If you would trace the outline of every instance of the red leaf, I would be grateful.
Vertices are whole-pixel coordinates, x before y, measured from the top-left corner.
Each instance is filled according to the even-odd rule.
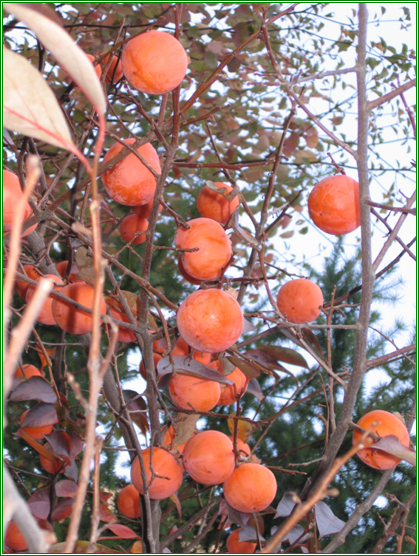
[[[65,498],[64,500],[60,501],[51,513],[51,522],[60,521],[70,516],[72,512],[72,507],[74,503],[74,500],[70,498]]]
[[[69,436],[71,441],[70,452],[69,454],[72,459],[74,458],[83,450],[84,446],[84,440],[79,436],[73,433],[70,433]]]
[[[106,505],[107,504],[109,499],[113,496],[113,493],[102,491],[99,492],[99,497],[102,502]]]
[[[106,505],[100,503],[99,508],[99,513],[100,521],[102,521],[106,523],[110,523],[118,521],[117,520],[117,519],[112,512]]]
[[[51,404],[44,403],[40,403],[29,410],[24,419],[21,425],[22,428],[39,428],[58,423],[58,418],[57,413],[55,407]]]
[[[39,376],[34,376],[20,383],[13,391],[10,396],[10,401],[15,401],[36,400],[47,403],[52,404],[57,401],[57,397],[53,389],[45,379]]]
[[[44,437],[50,445],[53,453],[63,459],[67,465],[71,464],[70,454],[71,440],[69,436],[66,432],[62,431],[53,431],[48,435]]]
[[[71,459],[71,464],[66,466],[64,469],[64,473],[68,478],[73,480],[73,481],[77,482],[78,478],[78,468],[76,463],[74,459],[72,461]]]
[[[68,480],[62,480],[57,482],[55,486],[55,490],[57,497],[75,498],[78,488],[77,484],[72,481]]]
[[[50,511],[50,487],[46,487],[48,488],[41,489],[33,493],[31,497],[28,499],[27,504],[29,505],[31,513],[37,518],[46,520],[48,518]]]
[[[133,530],[128,527],[124,525],[118,524],[112,524],[107,526],[107,528],[112,531],[116,536],[117,534],[117,538],[123,539],[127,539],[140,538]],[[97,539],[100,540],[102,539]]]

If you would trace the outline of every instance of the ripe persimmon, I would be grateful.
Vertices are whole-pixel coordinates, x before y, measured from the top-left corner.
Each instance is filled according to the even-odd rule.
[[[172,355],[177,356],[185,356],[189,355],[190,347],[187,343],[182,337],[183,336],[179,336],[173,348]]]
[[[182,259],[183,258],[179,257],[178,262],[178,268],[179,272],[184,279],[191,284],[196,285],[201,285],[202,280],[194,278],[189,274],[186,271],[183,265]]]
[[[67,333],[80,335],[91,332],[93,324],[92,318],[92,314],[86,312],[63,300],[56,297],[53,301],[52,310],[56,324]],[[60,293],[91,310],[93,306],[94,292],[94,288],[83,282],[78,282],[66,285]],[[102,296],[100,307],[101,314],[106,314],[106,305]]]
[[[313,282],[307,279],[295,279],[286,283],[280,288],[277,299],[278,308],[283,315],[287,317],[288,321],[298,324],[302,324],[306,322],[312,322],[320,315],[323,304],[323,295],[319,286]]]
[[[162,359],[162,355],[161,355],[158,353],[153,353],[153,358],[155,370],[157,368],[157,364],[160,359]],[[146,379],[146,374],[145,367],[143,359],[140,364],[140,373],[143,378]]]
[[[98,64],[94,66],[94,70],[99,79],[101,78],[102,74],[102,69],[100,65],[101,64]],[[87,57],[90,61],[93,65],[93,63],[95,59],[94,55],[86,54]]]
[[[220,384],[217,382],[179,373],[177,375],[170,378],[169,389],[170,396],[173,402],[177,407],[185,409],[194,409],[203,412],[208,412],[216,406],[220,397]]]
[[[3,169],[3,230],[7,232],[11,231],[16,215],[16,210],[18,202],[20,201],[23,195],[18,176],[11,171]],[[26,201],[25,205],[23,219],[26,220],[31,216],[32,212],[30,205]],[[22,233],[22,237],[26,236],[36,228],[37,224],[35,224]]]
[[[52,306],[54,299],[54,295],[48,296],[39,312],[37,317],[37,321],[45,325],[56,325],[52,310]],[[61,279],[54,275],[50,274],[44,276],[44,278],[48,278],[58,285],[54,286],[54,291],[59,291],[63,288]],[[27,290],[26,297],[26,302],[29,304],[36,291],[37,287],[31,284]],[[38,282],[43,278],[39,277],[35,280]]]
[[[18,294],[21,298],[25,300],[27,291],[30,285],[29,283],[22,280],[16,280],[15,284],[16,290]],[[36,280],[40,277],[40,273],[37,272],[34,265],[27,264],[23,266],[24,272],[29,279]],[[21,270],[18,266],[18,271],[21,272]]]
[[[270,505],[276,496],[277,488],[277,483],[274,475],[272,471],[262,465],[254,463],[242,463],[224,483],[223,487],[224,491],[224,496],[228,504],[235,510],[246,513],[252,513],[261,511]]]
[[[336,235],[342,235],[353,231],[359,227],[361,222],[360,217],[359,184],[353,179],[345,175],[334,175],[326,178],[322,180],[314,187],[309,196],[308,201],[308,207],[310,216],[316,226],[326,233]]]
[[[112,60],[111,62],[105,78],[105,81],[107,84],[116,83],[122,78],[123,74],[122,67],[120,59],[116,56],[112,55]],[[106,67],[109,61],[109,55],[104,58],[103,63]]]
[[[132,206],[131,209],[134,214],[141,218],[149,218],[151,213],[152,207],[154,203],[154,199],[148,203],[141,206]],[[158,211],[160,213],[162,210],[162,206],[160,203]]]
[[[218,431],[212,430],[200,432],[188,440],[184,449],[183,458],[184,467],[191,477],[198,483],[206,485],[217,485],[223,483],[233,473],[235,466],[235,460],[232,441],[226,435]]]
[[[188,62],[188,57],[181,43],[174,37],[167,33],[153,30],[142,34],[130,40],[126,45],[122,53],[121,59],[124,76],[135,89],[148,94],[164,94],[176,88],[182,81],[186,73]]]
[[[83,282],[83,280],[77,277],[77,272],[78,274],[79,270],[75,262],[73,262],[68,277],[68,282]],[[70,261],[63,261],[56,263],[56,269],[59,274],[63,279],[65,276],[69,262]]]
[[[43,376],[40,370],[35,367],[34,365],[30,364],[24,364],[24,365],[17,367],[17,368],[14,374],[14,377],[19,378],[29,378],[35,376]]]
[[[154,477],[152,477],[150,457],[150,448],[146,449],[142,453],[147,478],[149,495],[151,499],[157,500],[161,500],[169,497],[179,489],[183,480],[183,475],[181,467],[174,457],[164,449],[155,447],[152,452],[152,466],[154,473]],[[131,479],[133,484],[140,494],[144,494],[144,487],[141,472],[141,466],[137,455],[131,466]]]
[[[44,435],[47,435],[51,433],[53,429],[53,425],[45,425],[47,426],[35,427],[26,427],[22,429],[36,440],[40,440],[44,438]],[[29,408],[20,416],[20,424],[21,428],[24,420],[29,411]]]
[[[225,377],[234,383],[233,385],[221,384],[221,395],[218,404],[224,406],[236,403],[238,395],[242,396],[246,392],[248,384],[247,378],[241,370],[237,367],[229,374]],[[222,368],[218,359],[209,365],[221,374],[222,374]]]
[[[117,500],[117,506],[120,512],[126,517],[133,519],[139,518],[141,515],[141,510],[139,494],[138,490],[134,487],[135,486],[131,484],[123,488],[122,488],[118,495]]]
[[[230,348],[239,338],[242,332],[244,323],[243,315],[239,305],[235,299],[227,293],[218,289],[209,289],[205,290],[199,290],[189,295],[180,306],[177,315],[177,325],[180,333],[189,345],[197,350],[210,353],[217,353]]]
[[[237,449],[239,453],[240,458],[246,458],[250,456],[251,452],[251,450],[248,444],[244,442],[239,438],[237,438]],[[232,442],[234,448],[234,436],[229,437]]]
[[[257,543],[246,541],[240,541],[239,536],[241,529],[236,529],[231,533],[227,539],[226,543],[227,549],[229,553],[235,553],[239,554],[250,553],[254,553],[257,547]]]
[[[5,542],[8,547],[14,551],[18,552],[27,551],[28,547],[27,543],[21,532],[20,528],[18,526],[15,521],[10,521],[7,528],[5,538]]]
[[[133,245],[137,245],[145,242],[146,238],[146,233],[144,233],[148,228],[148,220],[140,217],[136,214],[132,213],[124,217],[120,224],[120,230],[121,236],[124,241]]]
[[[170,425],[165,434],[163,439],[162,446],[165,447],[170,450],[176,448],[180,454],[183,454],[187,441],[186,441],[181,444],[177,446],[174,446],[174,442],[176,437],[174,429],[172,425]],[[163,425],[162,430],[164,427]]]
[[[44,456],[40,454],[40,463],[42,468],[48,473],[52,475],[55,475],[59,473],[62,469],[64,464],[61,460],[57,458],[58,459],[54,462],[53,462]],[[51,451],[49,445],[46,445],[46,450]]]
[[[215,280],[219,278],[221,271],[227,264],[231,257],[232,251],[230,241],[221,225],[213,220],[206,218],[198,218],[187,222],[189,229],[179,227],[175,235],[175,244],[178,249],[189,249],[198,248],[198,251],[192,252],[186,251],[181,254],[183,266],[187,273],[200,280]]]
[[[131,152],[122,160],[109,170],[105,172],[102,176],[103,183],[108,194],[113,200],[120,204],[130,206],[139,206],[149,203],[154,197],[156,186],[156,179],[150,170]],[[137,148],[137,151],[155,171],[157,174],[161,174],[161,170],[159,158],[157,152],[149,142]],[[123,148],[123,145],[117,142],[109,150],[102,161],[106,164],[119,154]],[[135,142],[135,138],[130,138],[124,141],[129,145]]]
[[[176,340],[171,339],[172,355],[179,356],[184,356],[189,355],[190,347],[181,336]],[[166,351],[167,347],[167,343],[165,338],[161,338],[160,340],[156,340],[153,344],[153,350],[157,353],[162,354]]]
[[[233,212],[236,210],[239,205],[239,197],[235,196],[231,201],[224,196],[230,193],[234,189],[230,185],[220,182],[214,182],[214,186],[218,189],[224,189],[223,193],[218,193],[209,187],[207,186],[203,187],[197,197],[197,208],[202,217],[212,219],[223,225],[227,224]]]
[[[123,309],[121,304],[113,298],[109,298],[105,298],[105,303],[109,306],[109,310],[111,317],[118,320],[126,323],[130,322],[128,318]],[[121,324],[114,323],[119,326],[118,335],[118,341],[122,343],[128,343],[135,342],[136,338],[133,330],[126,328]],[[138,313],[132,306],[131,310],[134,317],[136,317]],[[109,303],[109,299],[113,300]]]
[[[211,361],[212,354],[210,353],[200,352],[202,351],[195,350],[192,357],[196,360],[205,365],[208,366],[210,365]]]
[[[396,436],[402,444],[408,448],[410,443],[409,433],[406,427],[397,416],[384,410],[374,410],[364,415],[356,424],[367,431],[374,423],[377,423],[372,430],[372,433],[381,437],[392,435]],[[376,469],[385,470],[391,469],[397,466],[401,461],[399,458],[378,449],[372,448],[364,448],[357,452],[360,459],[369,466]],[[362,434],[359,430],[353,430],[353,445],[359,442]],[[374,444],[375,440],[371,437],[367,437],[364,441],[365,445]]]
[[[141,539],[134,542],[134,543],[131,547],[130,552],[133,553],[143,553],[143,548]]]

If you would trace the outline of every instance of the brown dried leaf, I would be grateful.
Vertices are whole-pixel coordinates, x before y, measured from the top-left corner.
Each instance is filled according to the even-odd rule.
[[[215,381],[220,383],[232,385],[234,383],[221,374],[211,368],[188,356],[174,356],[173,358],[175,365],[176,372],[198,377],[203,379]],[[163,375],[172,374],[172,365],[169,357],[167,356],[160,360],[157,365],[157,369],[159,376],[163,377]]]
[[[177,434],[174,438],[173,445],[175,447],[179,446],[190,439],[194,433],[196,429],[196,424],[200,417],[200,415],[189,415],[185,418],[182,418],[176,426],[176,430]]]
[[[234,366],[239,368],[246,376],[250,380],[257,378],[260,374],[260,369],[253,364],[235,356],[228,356],[228,359]]]
[[[416,467],[416,452],[407,447],[402,444],[398,438],[394,435],[389,435],[383,437],[377,442],[372,445],[369,445],[369,448],[377,449],[401,459],[413,466]]]
[[[305,359],[296,351],[292,349],[288,348],[284,348],[280,346],[263,346],[258,349],[270,355],[276,359],[282,361],[289,363],[293,365],[300,366],[308,369],[309,367]]]

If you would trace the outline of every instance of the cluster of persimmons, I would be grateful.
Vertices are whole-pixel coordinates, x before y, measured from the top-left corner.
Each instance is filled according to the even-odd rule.
[[[188,356],[217,372],[224,373],[219,355],[233,346],[242,334],[244,322],[241,307],[233,296],[219,287],[219,282],[232,260],[232,248],[227,232],[234,212],[239,210],[239,197],[228,183],[210,182],[198,193],[197,206],[201,216],[178,227],[174,240],[179,256],[179,270],[184,279],[200,288],[186,297],[177,312],[178,338],[171,355]],[[175,427],[164,427],[163,446],[144,449],[142,453],[151,499],[162,500],[174,495],[181,486],[185,472],[200,485],[222,485],[226,502],[236,511],[252,514],[265,510],[276,497],[277,484],[274,474],[254,457],[250,448],[242,439],[213,430],[195,431],[187,441],[177,447]],[[110,83],[125,77],[132,87],[147,94],[164,94],[178,87],[186,73],[188,58],[180,42],[168,33],[152,31],[138,36],[127,43],[120,58],[105,59],[104,63],[108,68],[105,82]],[[103,185],[109,197],[132,211],[120,222],[120,233],[124,241],[136,245],[145,241],[156,190],[157,178],[161,173],[159,157],[154,147],[147,143],[137,149],[139,158],[132,152],[102,175]],[[57,275],[48,275],[60,296],[50,295],[40,312],[37,321],[45,325],[56,325],[69,334],[86,334],[92,331],[92,315],[79,306],[92,310],[94,288],[79,278],[77,266],[64,261],[56,264]],[[324,232],[337,235],[349,233],[360,225],[359,191],[357,182],[343,174],[324,179],[313,188],[308,201],[309,213],[315,225]],[[249,378],[237,367],[226,375],[229,384],[176,372],[170,377],[169,392],[173,404],[179,408],[206,414],[217,406],[235,405],[246,392]],[[303,324],[315,320],[321,312],[323,296],[319,286],[306,278],[287,281],[279,290],[276,306],[281,315],[291,324]],[[145,493],[138,455],[131,465],[132,484],[119,491],[116,504],[124,516],[135,520],[141,513],[139,495]],[[366,429],[377,423],[372,433],[381,436],[394,434],[408,447],[410,439],[406,429],[398,418],[385,411],[373,411],[360,419],[359,426]],[[3,230],[8,233],[13,225],[15,207],[22,194],[18,176],[7,170],[3,170],[4,207],[3,212]],[[119,322],[119,342],[135,342],[134,332],[122,325],[129,321],[120,304],[112,296],[101,301],[101,314],[108,313]],[[400,463],[397,457],[366,447],[358,453],[365,463],[378,469],[389,469]],[[229,553],[250,553],[256,550],[255,542],[240,542],[238,528],[227,539]],[[6,542],[12,550],[25,550],[27,545],[13,521],[7,531]],[[28,303],[37,287],[21,279],[16,281],[16,292]],[[32,365],[23,365],[17,369],[15,376],[18,381],[43,374]],[[53,430],[52,425],[45,427],[24,427],[25,432],[35,439],[41,440]],[[154,365],[168,352],[165,341],[154,341]],[[41,455],[41,465],[47,473],[56,474],[63,470]],[[107,163],[121,152],[124,144],[117,142],[108,150],[103,162]],[[35,265],[23,265],[27,278],[37,281],[41,275]],[[129,303],[135,318],[139,312],[138,303]],[[357,443],[362,433],[356,429],[352,440]],[[97,75],[102,76],[102,66],[96,65]],[[33,213],[27,205],[25,220]],[[130,146],[136,141],[132,138],[123,142]],[[141,364],[140,372],[145,378],[145,367]],[[155,48],[166,56],[155,56]],[[20,417],[23,425],[27,412]],[[68,303],[66,297],[79,305]],[[36,225],[23,233],[29,234]]]

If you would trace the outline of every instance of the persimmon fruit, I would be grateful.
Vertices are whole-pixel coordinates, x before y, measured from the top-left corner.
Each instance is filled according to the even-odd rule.
[[[154,204],[154,200],[153,200],[148,203],[140,206],[132,206],[131,209],[134,214],[141,218],[146,218],[147,220],[150,216],[153,204]],[[158,213],[162,212],[162,208],[163,208],[161,204],[159,204]]]
[[[43,436],[51,433],[53,429],[53,425],[45,425],[47,426],[35,427],[26,427],[21,429],[23,430],[36,440],[41,440],[45,437]],[[23,412],[20,418],[20,424],[21,428],[24,420],[30,409],[28,409],[24,412]]]
[[[193,358],[194,359],[203,364],[207,366],[210,366],[212,354],[211,353],[207,353],[196,350],[195,350],[192,356]]]
[[[250,456],[251,452],[251,450],[248,444],[244,442],[239,438],[237,438],[237,447],[239,454],[240,458],[246,458]],[[229,437],[233,444],[233,449],[234,447],[234,436]]]
[[[129,214],[123,218],[120,224],[120,230],[121,236],[124,241],[133,245],[137,245],[142,243],[146,241],[146,232],[148,228],[148,219],[140,217],[136,214],[132,213],[133,214]]]
[[[240,512],[247,513],[252,513],[262,511],[270,505],[276,496],[277,488],[277,483],[274,475],[272,471],[262,465],[254,463],[242,463],[224,483],[223,487],[225,500],[232,508]]]
[[[353,231],[359,227],[361,222],[360,217],[359,184],[353,179],[345,175],[335,175],[322,180],[314,187],[309,196],[308,201],[308,208],[310,216],[316,226],[323,231],[329,234],[336,235],[341,235],[349,233]]]
[[[150,448],[146,449],[142,453],[149,488],[148,489],[150,498],[156,500],[161,500],[169,497],[179,489],[183,480],[183,475],[181,467],[174,457],[164,449],[154,447],[152,453],[152,463],[154,474],[154,478],[152,477],[150,457]],[[144,494],[144,488],[138,456],[136,456],[131,467],[131,479],[133,484],[140,494]]]
[[[75,262],[73,262],[71,267],[70,272],[67,278],[68,282],[83,282],[83,280],[77,277],[77,272],[78,274],[79,270]],[[68,267],[69,261],[62,261],[55,264],[56,268],[56,269],[59,274],[63,279],[66,274],[66,272]]]
[[[118,495],[117,500],[117,506],[119,510],[124,516],[133,519],[138,519],[141,515],[141,510],[139,494],[138,490],[134,487],[135,486],[131,484],[123,488],[122,488]]]
[[[218,289],[208,289],[195,291],[185,299],[179,308],[177,315],[177,325],[180,333],[189,345],[197,350],[210,353],[217,353],[230,348],[239,338],[242,333],[244,322],[243,314],[239,305],[235,299],[227,293]]]
[[[174,37],[167,33],[153,30],[142,34],[130,40],[126,45],[121,55],[122,69],[125,77],[132,87],[144,93],[157,95],[169,92],[176,88],[182,81],[186,73],[188,62],[188,57],[181,43]]]
[[[239,197],[235,196],[231,201],[224,196],[229,194],[234,189],[230,185],[220,182],[214,182],[214,184],[217,189],[224,190],[223,194],[216,191],[207,186],[203,187],[197,197],[197,208],[202,217],[212,219],[219,223],[224,225],[227,224],[231,216],[239,205]]]
[[[109,305],[109,310],[111,317],[120,321],[127,323],[129,323],[128,317],[123,310],[121,304],[115,300],[113,300],[114,305]],[[134,331],[124,327],[122,324],[118,324],[119,329],[118,332],[118,341],[122,343],[131,343],[136,341]],[[131,309],[134,317],[137,316],[136,312]]]
[[[188,249],[199,248],[194,252],[186,251],[181,254],[183,266],[186,272],[194,278],[201,280],[213,281],[219,278],[222,270],[228,263],[231,257],[232,253],[231,243],[223,227],[217,222],[208,218],[198,218],[187,222],[189,229],[179,227],[175,235],[175,244],[178,249]]]
[[[254,553],[257,547],[257,543],[246,541],[240,541],[239,536],[241,529],[236,529],[231,533],[227,539],[226,543],[227,549],[229,553],[235,553],[239,554],[250,553]]]
[[[34,376],[43,376],[40,370],[33,365],[31,364],[25,364],[20,367],[17,367],[17,368],[14,374],[14,377],[19,378],[30,378]]]
[[[8,547],[14,551],[18,552],[27,551],[28,547],[27,543],[18,525],[14,521],[10,521],[7,528],[5,538],[5,542]]]
[[[219,383],[214,381],[179,373],[177,375],[170,378],[169,389],[170,396],[173,402],[177,407],[185,409],[194,409],[201,412],[207,412],[213,409],[217,404],[219,400],[221,391]]]
[[[57,458],[58,459],[54,462],[53,462],[47,458],[40,454],[40,463],[42,468],[48,473],[52,475],[55,475],[59,473],[62,469],[64,464],[61,460]],[[46,446],[47,451],[51,451],[50,447]]]
[[[22,280],[16,280],[15,284],[16,290],[18,294],[21,298],[25,300],[27,291],[30,285],[29,283]],[[24,273],[29,278],[33,280],[37,280],[40,276],[40,275],[36,270],[34,265],[27,265],[23,265]],[[18,271],[21,272],[21,270],[18,266]]]
[[[356,424],[367,431],[374,423],[378,423],[373,428],[371,432],[382,437],[393,435],[397,437],[402,444],[408,448],[410,444],[409,432],[406,427],[399,418],[391,413],[384,410],[374,410],[364,415]],[[401,461],[400,459],[379,449],[365,447],[356,453],[360,459],[369,466],[376,469],[383,470],[394,469]],[[361,439],[362,433],[357,430],[353,430],[353,445],[357,444]],[[375,440],[371,437],[367,437],[364,441],[365,445],[374,444]]]
[[[184,442],[177,446],[174,446],[174,442],[176,438],[175,432],[173,427],[174,426],[170,425],[165,434],[163,439],[162,446],[167,448],[170,450],[175,449],[173,448],[177,449],[180,454],[183,454],[187,441]],[[163,426],[162,429],[164,428]]]
[[[3,169],[3,230],[6,232],[10,232],[15,221],[17,205],[21,199],[23,195],[18,176],[9,170]],[[32,215],[32,210],[29,204],[26,201],[24,208],[23,221],[27,220]],[[22,237],[26,236],[34,230],[38,226],[35,224],[22,233]]]
[[[120,204],[128,206],[138,206],[146,204],[153,200],[156,188],[156,179],[150,170],[131,152],[122,160],[109,170],[102,175],[103,184],[109,196],[115,201]],[[149,142],[137,148],[137,151],[155,171],[157,174],[161,174],[161,170],[159,158],[157,152]],[[122,151],[123,145],[117,142],[109,150],[106,154],[103,161],[105,164],[109,162]],[[124,141],[130,145],[135,142],[135,138],[130,138]]]
[[[236,403],[238,395],[242,396],[246,392],[248,383],[247,379],[243,372],[237,367],[229,374],[225,377],[235,384],[230,385],[226,384],[221,384],[221,396],[218,405],[227,406]],[[221,374],[222,374],[221,364],[218,359],[209,365]]]
[[[56,323],[53,314],[52,307],[54,299],[54,295],[49,295],[45,301],[42,307],[39,312],[36,320],[40,323],[46,325],[55,325]],[[26,302],[29,304],[36,291],[37,287],[31,284],[27,290],[26,297]],[[49,274],[43,277],[52,280],[55,284],[62,284],[61,279],[55,275]],[[52,288],[56,291],[60,291],[63,286],[57,285]],[[36,280],[38,283],[43,278],[39,276]]]
[[[85,334],[91,332],[93,325],[92,314],[86,312],[63,300],[56,297],[53,301],[52,310],[57,325],[67,333],[79,335]],[[94,296],[94,288],[83,282],[70,283],[59,292],[92,311]],[[102,296],[100,307],[101,314],[106,314],[106,306],[105,301]]]
[[[178,262],[178,269],[181,276],[188,282],[193,285],[201,285],[202,280],[193,277],[189,274],[186,271],[183,265],[182,259],[183,258],[179,257]]]
[[[123,74],[121,62],[118,56],[113,55],[110,65],[106,74],[105,81],[107,84],[116,83],[123,77]],[[106,67],[109,61],[109,55],[104,58],[103,63]]]
[[[187,441],[183,454],[183,463],[186,470],[189,474],[196,482],[206,485],[217,485],[223,483],[233,473],[235,466],[235,460],[232,441],[226,435],[221,432],[213,430],[209,430],[200,432]]]
[[[130,552],[133,553],[143,553],[142,541],[140,540],[138,540],[134,542],[134,543],[131,547]]]
[[[313,282],[307,279],[295,279],[286,283],[280,288],[277,299],[278,308],[285,317],[292,323],[301,324],[314,321],[320,315],[323,304],[323,295],[319,286]]]
[[[98,78],[100,79],[102,75],[102,69],[99,63],[98,65],[94,65],[94,70]],[[87,54],[86,55],[87,57],[92,64],[94,63],[95,58],[93,55]]]

